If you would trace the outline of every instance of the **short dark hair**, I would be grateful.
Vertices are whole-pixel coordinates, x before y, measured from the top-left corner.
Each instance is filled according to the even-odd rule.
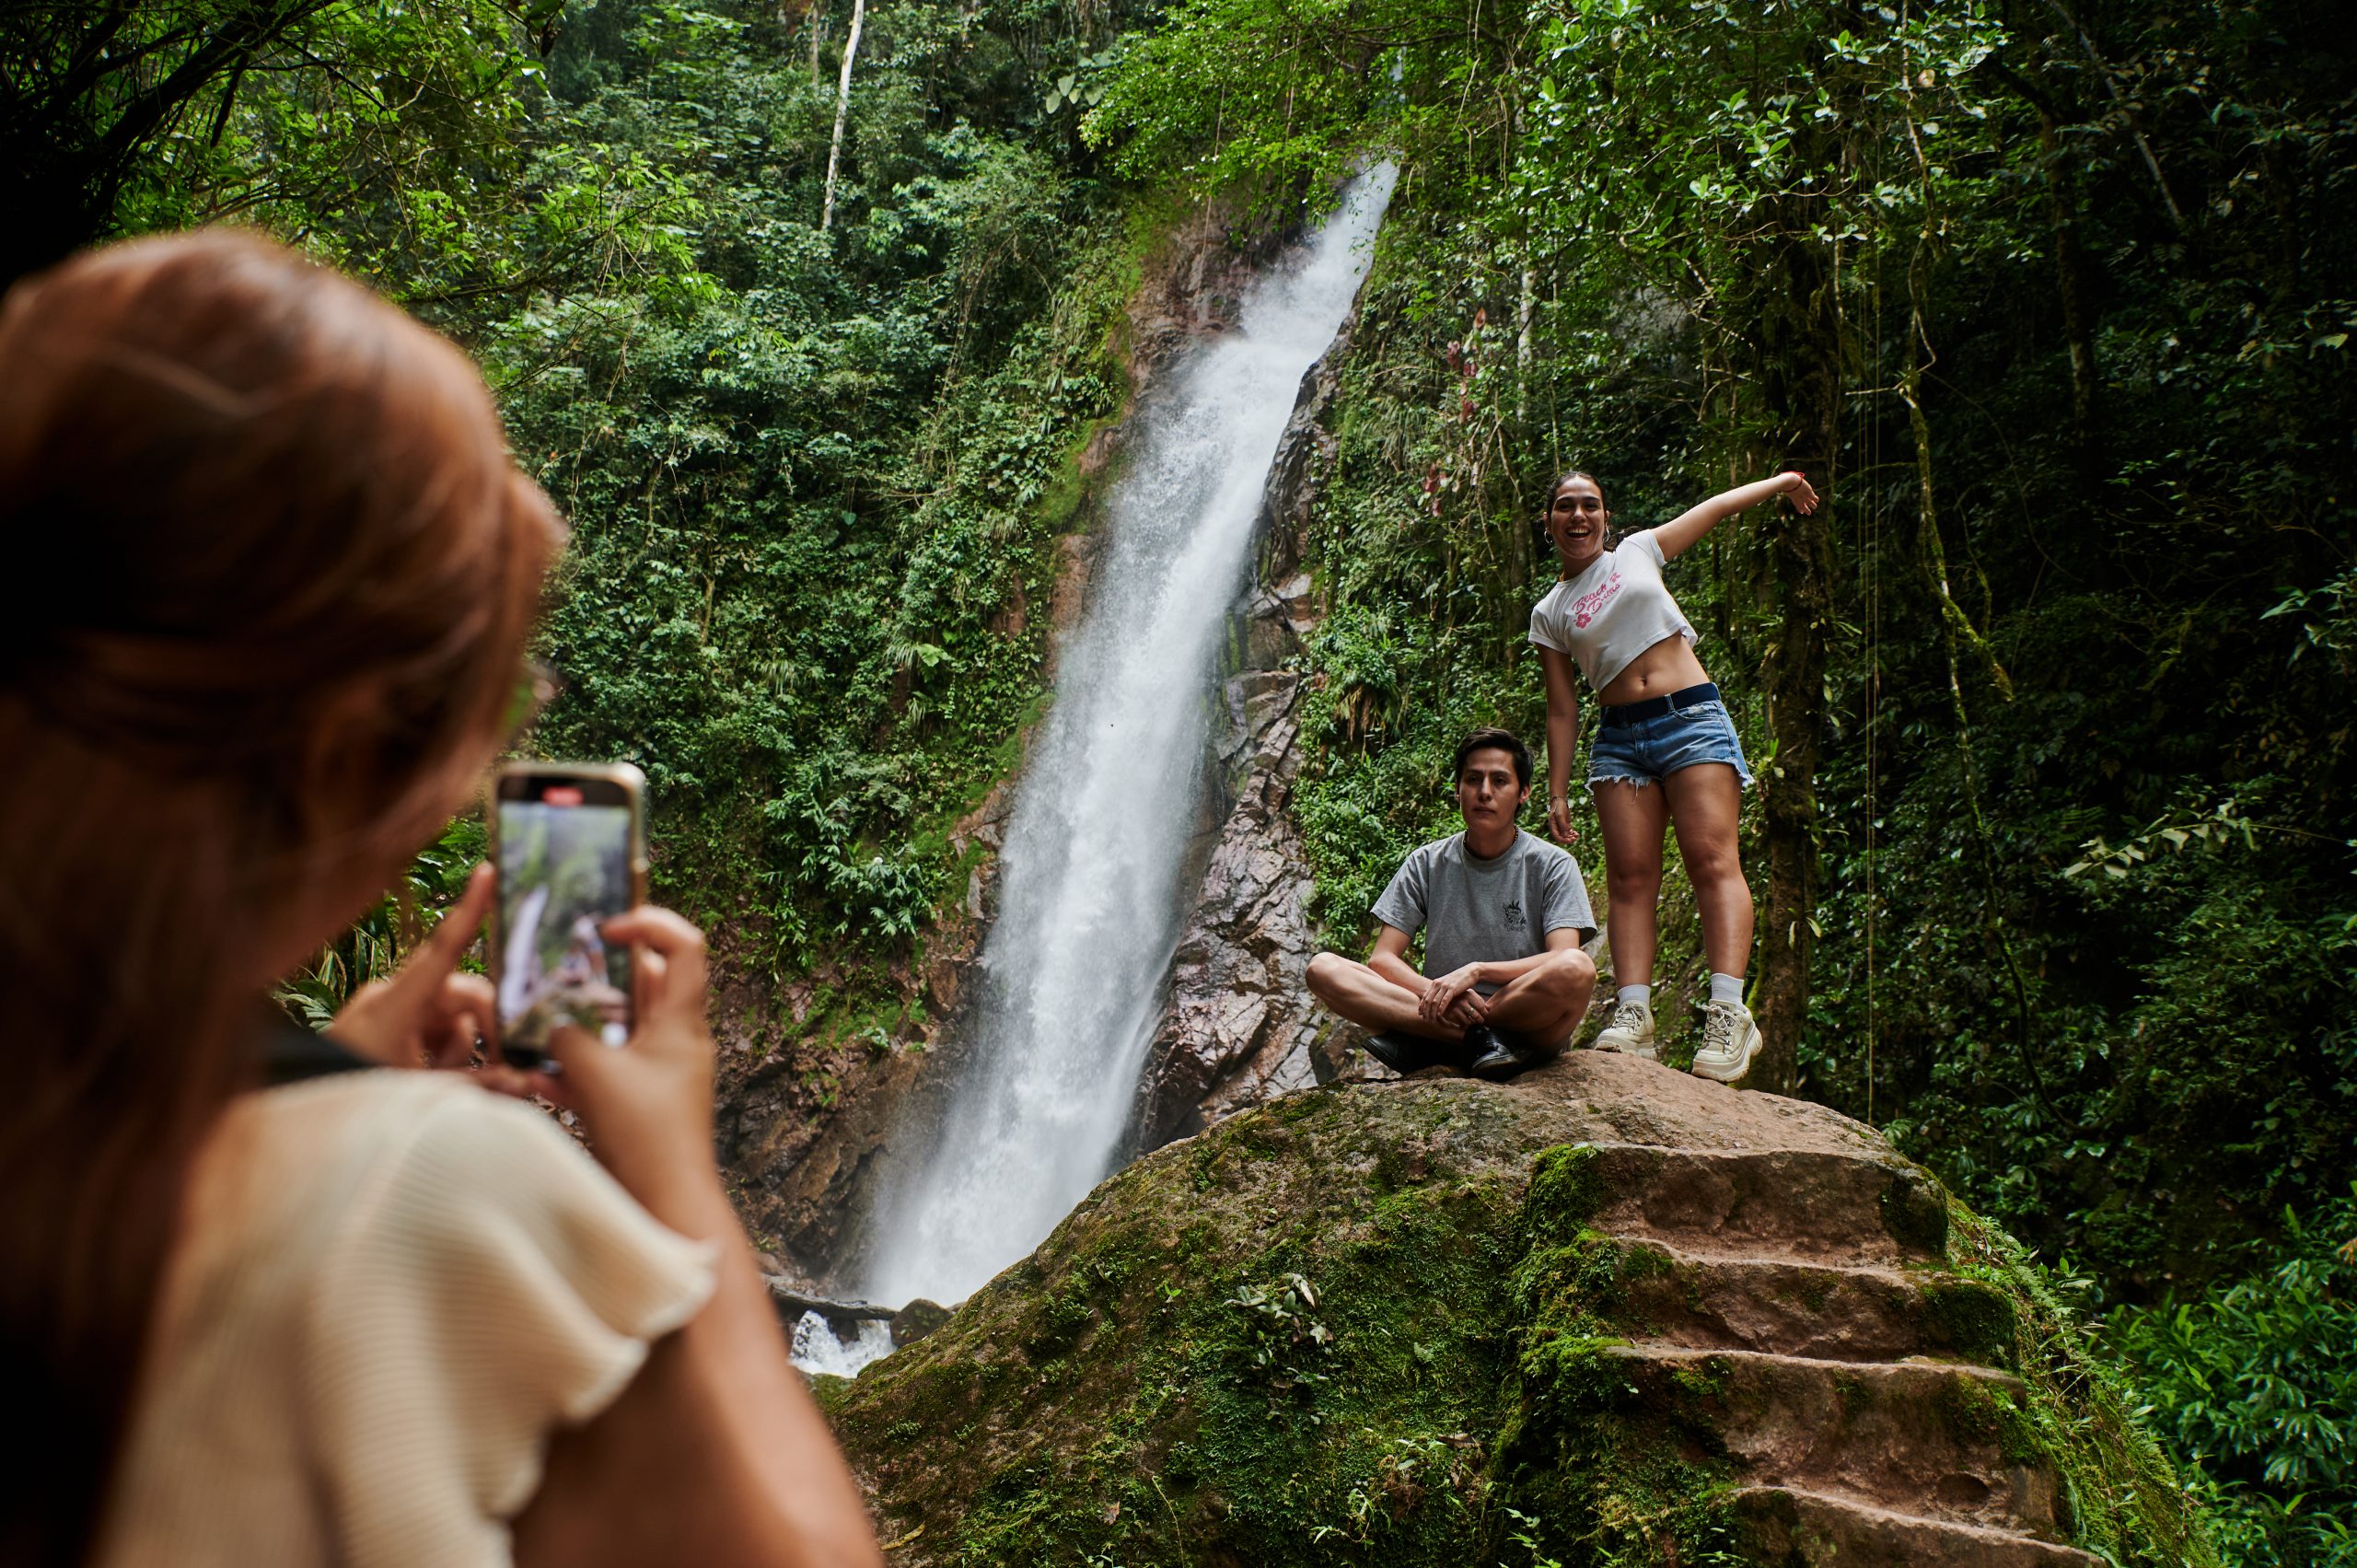
[[[1585,480],[1596,487],[1600,501],[1604,502],[1608,511],[1608,501],[1600,480],[1587,470],[1575,469],[1565,472],[1556,480],[1549,491],[1546,505],[1542,511],[1550,509],[1566,484],[1574,480]]]
[[[1511,758],[1519,785],[1527,789],[1530,784],[1533,773],[1532,755],[1523,741],[1510,731],[1495,728],[1483,728],[1472,732],[1460,742],[1456,750],[1451,778],[1452,784],[1460,781],[1470,756],[1482,749],[1497,749],[1506,751]]]

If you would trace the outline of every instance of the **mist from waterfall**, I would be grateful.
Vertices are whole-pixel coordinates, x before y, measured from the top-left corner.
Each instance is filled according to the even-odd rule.
[[[957,1302],[1034,1248],[1114,1165],[1156,1021],[1161,983],[1177,942],[1186,893],[1178,885],[1202,790],[1208,703],[1224,622],[1241,588],[1267,475],[1303,377],[1337,333],[1360,284],[1397,171],[1387,163],[1361,175],[1314,238],[1267,272],[1243,297],[1237,328],[1195,345],[1167,388],[1143,408],[1132,455],[1109,500],[1106,537],[1083,621],[1062,650],[1056,698],[1018,787],[1002,854],[998,912],[979,963],[964,1074],[927,1148],[909,1148],[923,1132],[903,1125],[899,1163],[880,1176],[859,1283],[869,1300]]]

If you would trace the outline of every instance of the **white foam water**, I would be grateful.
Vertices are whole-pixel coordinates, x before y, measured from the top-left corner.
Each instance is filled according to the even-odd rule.
[[[1109,500],[1106,542],[1085,618],[1062,652],[1058,694],[1019,786],[1002,854],[1000,911],[984,947],[964,1074],[938,1129],[902,1127],[899,1161],[879,1175],[860,1286],[867,1300],[957,1302],[1037,1246],[1118,1159],[1183,912],[1182,868],[1202,788],[1209,700],[1224,620],[1240,591],[1268,470],[1305,375],[1330,343],[1355,296],[1397,170],[1387,163],[1360,176],[1314,238],[1258,280],[1242,302],[1238,328],[1201,343],[1142,418],[1134,453]]]
[[[882,1320],[863,1320],[850,1340],[840,1339],[829,1321],[817,1311],[806,1311],[795,1324],[791,1340],[791,1360],[806,1373],[853,1376],[864,1366],[889,1353],[893,1347],[889,1324]]]

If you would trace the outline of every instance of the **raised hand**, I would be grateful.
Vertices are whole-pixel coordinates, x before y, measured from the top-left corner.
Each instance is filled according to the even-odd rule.
[[[495,1029],[494,989],[484,976],[457,972],[459,964],[490,911],[495,880],[490,865],[478,865],[456,903],[391,978],[368,982],[351,996],[330,1028],[334,1039],[356,1053],[389,1066],[457,1068],[469,1064],[479,1040],[490,1041]]]
[[[1793,470],[1779,476],[1785,487],[1786,498],[1797,512],[1805,515],[1813,513],[1819,504],[1819,497],[1802,473]]]

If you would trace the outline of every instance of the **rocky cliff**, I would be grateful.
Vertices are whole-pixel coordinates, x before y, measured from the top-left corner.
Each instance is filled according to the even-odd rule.
[[[1199,1130],[1248,1105],[1339,1076],[1358,1058],[1346,1028],[1313,1003],[1302,981],[1317,939],[1305,910],[1312,880],[1287,805],[1298,761],[1299,676],[1278,669],[1239,673],[1224,685],[1227,735],[1219,760],[1236,781],[1174,958],[1170,993],[1141,1088],[1138,1143],[1148,1149]]]
[[[1301,763],[1302,676],[1286,668],[1320,616],[1311,579],[1298,571],[1302,540],[1335,447],[1326,426],[1353,332],[1355,311],[1306,377],[1271,468],[1260,520],[1254,586],[1231,622],[1223,699],[1203,864],[1173,962],[1169,994],[1141,1086],[1135,1130],[1139,1147],[1153,1148],[1279,1094],[1348,1075],[1387,1076],[1308,995],[1303,977],[1318,943],[1306,906],[1315,881],[1287,807]]]
[[[2022,1254],[1865,1127],[1807,1103],[1728,1090],[1631,1059],[1584,1052],[1505,1086],[1449,1078],[1329,1086],[1283,1096],[1149,1156],[1103,1184],[1032,1257],[998,1277],[926,1339],[820,1393],[864,1481],[894,1563],[1784,1564],[2203,1565],[2215,1560],[2181,1490]]]

